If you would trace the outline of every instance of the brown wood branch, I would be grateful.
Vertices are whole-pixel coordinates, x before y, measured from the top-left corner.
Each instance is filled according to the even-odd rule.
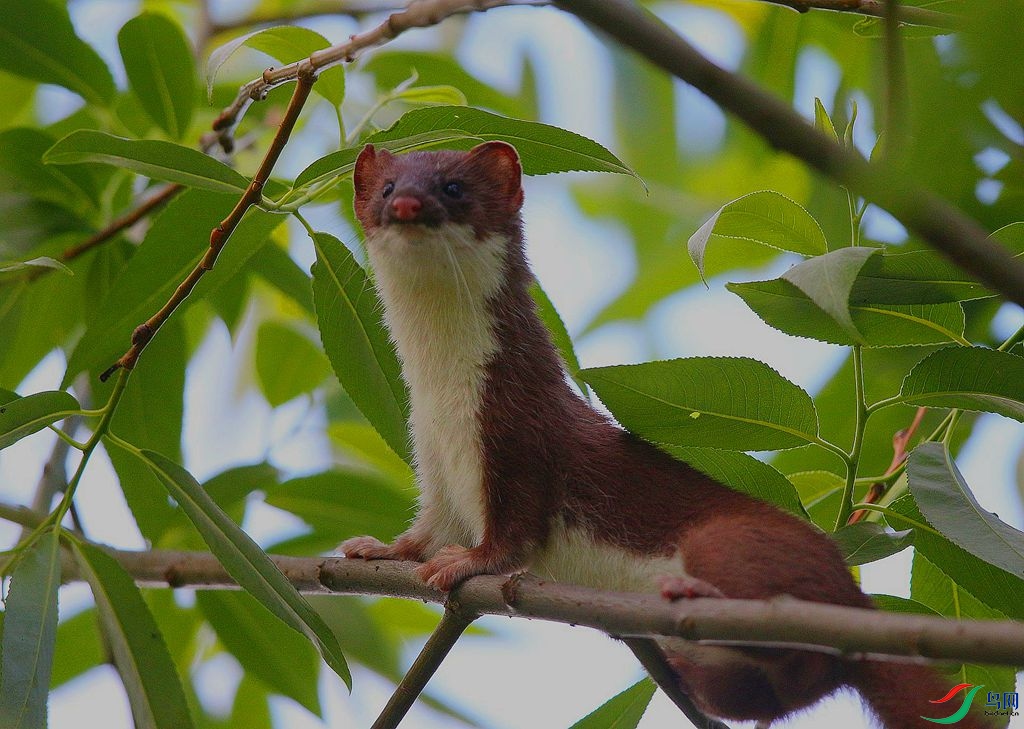
[[[881,19],[885,17],[889,3],[884,0],[761,0],[761,1],[788,7],[802,13],[814,10],[823,10],[858,14]],[[917,7],[902,5],[898,8],[896,17],[901,24],[926,26],[953,31],[963,26],[963,18],[954,14]]]
[[[271,555],[273,562],[299,591],[311,594],[355,594],[406,598],[441,604],[456,599],[460,612],[539,619],[593,628],[614,636],[647,637],[654,635],[676,636],[708,644],[786,646],[838,654],[853,660],[871,659],[968,662],[1018,666],[1024,656],[1024,623],[1008,620],[994,621],[954,620],[933,616],[901,614],[807,602],[785,597],[764,601],[701,598],[668,602],[655,595],[617,593],[543,581],[533,577],[478,576],[470,579],[448,595],[425,585],[415,573],[416,563],[356,560],[332,557],[298,558]],[[238,589],[236,584],[212,554],[204,552],[174,552],[158,550],[139,552],[110,550],[112,554],[140,585],[221,589]],[[65,566],[65,580],[82,579],[71,559]]]
[[[99,377],[104,382],[113,373],[119,369],[133,369],[144,349],[171,314],[188,296],[205,273],[212,269],[222,249],[248,209],[261,200],[263,189],[294,128],[299,115],[308,98],[315,80],[315,74],[309,70],[298,77],[295,89],[279,127],[260,166],[246,190],[228,216],[211,231],[209,248],[199,263],[179,285],[171,297],[160,309],[134,330],[130,348]]]
[[[242,86],[234,101],[222,111],[213,124],[213,129],[220,134],[221,145],[226,150],[232,149],[231,135],[250,103],[264,99],[272,88],[295,79],[302,73],[314,73],[334,64],[353,61],[361,52],[384,44],[396,38],[407,30],[433,26],[454,15],[475,12],[483,12],[499,6],[545,5],[549,3],[532,0],[415,0],[401,11],[390,14],[383,22],[367,31],[351,36],[348,41],[317,51],[308,57],[278,68],[269,68],[258,78]]]

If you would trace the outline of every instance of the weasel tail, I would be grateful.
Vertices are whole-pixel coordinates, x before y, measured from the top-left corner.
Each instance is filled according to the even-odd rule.
[[[529,570],[549,579],[606,589],[660,593],[670,600],[695,596],[762,599],[785,595],[818,602],[872,608],[870,600],[859,590],[832,541],[808,523],[714,481],[613,424],[571,390],[561,362],[528,292],[533,277],[526,261],[521,226],[521,169],[515,149],[504,143],[491,141],[466,152],[416,152],[398,156],[367,146],[355,165],[355,211],[363,226],[386,321],[400,357],[411,400],[411,434],[421,499],[413,525],[391,545],[366,536],[349,540],[340,547],[347,557],[420,560],[419,574],[428,584],[446,591],[471,575]],[[668,638],[659,641],[683,688],[706,714],[729,719],[773,721],[806,707],[843,686],[859,690],[884,727],[899,729],[934,727],[921,716],[943,715],[929,700],[943,696],[952,685],[927,668],[891,663],[848,662],[822,653],[786,649],[710,647]],[[971,713],[955,726],[976,729],[989,725]]]

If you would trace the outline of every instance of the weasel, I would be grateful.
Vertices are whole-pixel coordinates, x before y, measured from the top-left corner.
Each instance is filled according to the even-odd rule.
[[[533,278],[525,256],[520,211],[523,201],[520,159],[512,145],[489,141],[468,151],[415,152],[397,156],[367,145],[358,157],[354,173],[355,205],[389,329],[401,361],[411,400],[410,428],[421,499],[411,527],[391,545],[366,536],[348,540],[339,548],[347,557],[423,561],[417,572],[428,584],[446,592],[471,575],[510,573],[526,569],[552,580],[605,589],[660,593],[668,599],[695,596],[764,599],[787,594],[805,600],[866,608],[873,604],[857,587],[833,541],[806,522],[715,481],[614,424],[574,392],[528,291]],[[924,666],[878,662],[848,662],[824,653],[786,649],[711,647],[669,638],[658,640],[683,689],[705,713],[721,718],[770,722],[808,706],[844,685],[857,688],[886,728],[903,729],[934,726],[920,717],[936,713],[928,699],[944,696],[951,685]],[[957,725],[963,729],[987,726],[973,713]]]

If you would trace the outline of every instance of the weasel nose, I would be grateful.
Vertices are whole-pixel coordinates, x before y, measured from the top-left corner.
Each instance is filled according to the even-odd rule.
[[[391,201],[391,205],[395,218],[400,221],[407,222],[413,221],[417,218],[422,207],[422,201],[416,197],[404,195],[396,197]]]

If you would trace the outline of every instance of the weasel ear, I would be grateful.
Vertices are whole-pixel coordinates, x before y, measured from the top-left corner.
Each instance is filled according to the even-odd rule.
[[[520,160],[518,153],[512,145],[502,141],[492,141],[477,145],[471,149],[469,153],[470,157],[483,165],[494,178],[513,211],[518,210],[523,202],[522,177],[522,172]]]
[[[372,195],[374,186],[377,181],[381,165],[392,157],[391,153],[384,149],[378,151],[372,144],[368,144],[361,151],[356,160],[353,175],[353,181],[355,192],[355,207],[357,216],[362,220],[365,207]]]

